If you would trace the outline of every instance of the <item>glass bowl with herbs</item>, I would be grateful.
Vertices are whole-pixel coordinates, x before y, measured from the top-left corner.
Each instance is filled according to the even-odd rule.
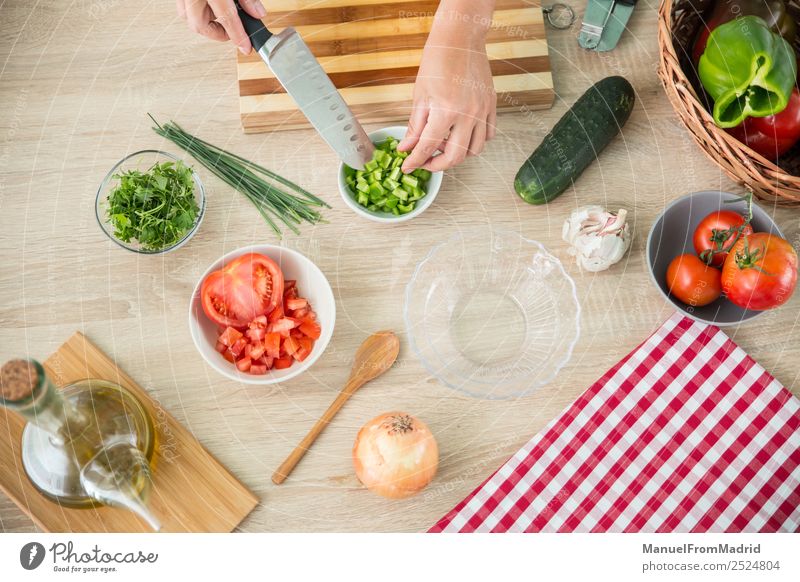
[[[179,158],[171,154],[156,150],[144,150],[129,155],[116,164],[105,177],[97,193],[95,210],[98,223],[108,237],[125,249],[142,254],[159,254],[178,249],[186,243],[198,229],[205,211],[205,192],[199,176]]]

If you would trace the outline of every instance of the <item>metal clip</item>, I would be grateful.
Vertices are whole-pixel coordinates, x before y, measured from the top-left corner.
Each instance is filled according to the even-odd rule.
[[[556,3],[551,5],[542,7],[543,12],[549,25],[558,30],[564,30],[570,28],[574,22],[576,17],[574,12],[571,6],[561,3]]]

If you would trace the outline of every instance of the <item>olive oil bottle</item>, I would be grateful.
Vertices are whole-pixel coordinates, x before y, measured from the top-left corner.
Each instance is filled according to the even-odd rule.
[[[152,420],[137,398],[128,390],[115,383],[94,379],[78,381],[58,390],[46,375],[40,363],[32,360],[11,360],[0,368],[0,403],[23,416],[28,422],[23,431],[21,451],[23,466],[32,484],[45,496],[62,505],[75,508],[88,508],[100,504],[125,508],[138,514],[156,531],[161,525],[146,505],[151,485],[151,462],[156,446],[156,433]]]

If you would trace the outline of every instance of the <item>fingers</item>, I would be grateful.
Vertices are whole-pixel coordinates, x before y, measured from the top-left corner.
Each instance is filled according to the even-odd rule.
[[[468,155],[472,156],[476,156],[482,153],[484,148],[487,136],[487,126],[485,121],[478,121],[472,130],[471,137],[468,147]]]
[[[251,50],[251,45],[250,40],[237,13],[236,7],[233,0],[208,0],[209,4],[218,24],[222,26],[230,39],[239,49],[244,54],[249,54]]]
[[[402,172],[408,173],[420,167],[429,160],[440,144],[447,138],[453,123],[453,115],[451,112],[442,110],[435,110],[430,112],[423,130],[416,144],[411,152],[402,165]]]
[[[238,0],[243,9],[251,16],[255,18],[261,19],[266,17],[266,11],[262,3],[258,0]]]
[[[397,149],[400,151],[408,151],[415,147],[419,140],[426,123],[429,111],[427,105],[420,102],[416,102],[413,109],[410,117],[407,131],[405,136],[400,142]]]
[[[191,30],[197,33],[217,41],[225,41],[229,38],[223,27],[218,23],[214,21],[215,15],[211,7],[203,0],[183,0],[183,13]]]
[[[446,147],[443,153],[427,161],[422,167],[427,170],[432,172],[436,172],[445,170],[461,163],[466,157],[469,151],[471,138],[473,134],[474,120],[464,115],[453,128],[447,141]]]
[[[496,106],[493,106],[490,110],[489,115],[487,121],[486,140],[488,141],[493,139],[496,135],[496,131],[497,115]]]

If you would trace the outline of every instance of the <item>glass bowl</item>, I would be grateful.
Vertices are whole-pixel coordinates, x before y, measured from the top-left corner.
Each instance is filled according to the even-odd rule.
[[[580,332],[580,308],[574,282],[557,259],[539,243],[514,234],[485,229],[478,229],[458,234],[432,250],[418,265],[406,289],[404,316],[411,347],[428,371],[445,384],[473,396],[486,399],[502,399],[522,396],[551,382],[570,358]]]
[[[174,162],[183,160],[166,152],[155,150],[144,150],[130,154],[117,163],[106,175],[97,192],[95,208],[97,222],[105,234],[113,241],[127,250],[142,254],[160,254],[175,250],[186,244],[198,229],[203,218],[205,210],[205,193],[203,185],[197,173],[192,170],[192,176],[195,184],[194,193],[199,210],[193,226],[188,230],[180,240],[169,246],[159,249],[146,249],[137,241],[125,242],[117,238],[114,234],[114,227],[107,218],[107,199],[113,188],[118,185],[118,180],[114,179],[115,174],[131,170],[147,171],[155,164],[170,161]]]

